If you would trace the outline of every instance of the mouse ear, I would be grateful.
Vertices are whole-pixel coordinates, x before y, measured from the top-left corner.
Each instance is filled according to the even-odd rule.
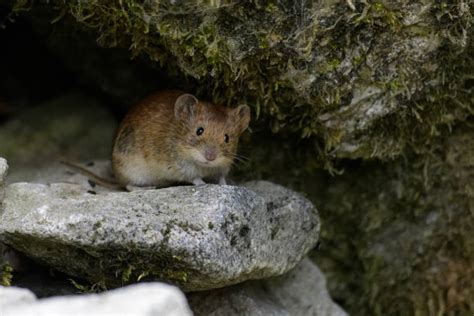
[[[177,98],[174,108],[175,116],[176,118],[186,120],[190,119],[194,114],[196,109],[196,105],[198,101],[196,97],[190,94],[183,94]]]
[[[242,104],[233,110],[233,114],[239,133],[241,133],[246,130],[248,126],[250,121],[251,115],[250,107],[244,104]]]

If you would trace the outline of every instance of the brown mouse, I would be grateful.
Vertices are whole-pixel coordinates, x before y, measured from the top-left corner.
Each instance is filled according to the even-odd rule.
[[[118,188],[151,187],[163,187],[178,183],[192,183],[196,185],[203,184],[207,181],[215,181],[221,184],[226,184],[225,178],[229,171],[236,155],[239,137],[248,127],[250,119],[250,108],[246,105],[241,105],[235,108],[231,108],[206,102],[200,101],[193,95],[174,90],[165,90],[154,94],[146,98],[131,108],[120,125],[115,137],[112,154],[112,166],[117,183],[98,177],[89,171],[69,163],[65,164],[80,170],[95,181],[108,187]]]

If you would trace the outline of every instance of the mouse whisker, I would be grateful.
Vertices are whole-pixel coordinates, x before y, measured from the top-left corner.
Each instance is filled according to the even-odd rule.
[[[247,161],[251,160],[249,158],[242,155],[234,154],[233,153],[233,157],[238,160],[243,161]]]
[[[247,164],[249,163],[249,159],[243,159],[240,157],[236,156],[232,157],[234,158],[232,162],[233,166],[234,165],[238,163],[241,164]]]

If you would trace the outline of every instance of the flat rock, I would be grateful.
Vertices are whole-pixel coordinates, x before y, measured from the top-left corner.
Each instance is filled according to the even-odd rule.
[[[158,283],[143,283],[145,284],[134,285],[119,289],[99,294],[94,294],[70,296],[64,296],[37,300],[33,293],[25,289],[8,287],[0,287],[0,307],[2,316],[18,315],[27,316],[34,315],[34,316],[67,315],[137,315],[181,316],[192,315],[185,298],[182,292],[175,287],[169,285]]]
[[[157,190],[146,190],[131,192],[103,192],[95,195],[81,185],[62,183],[48,185],[25,183],[18,183],[7,186],[3,208],[0,212],[0,240],[37,261],[57,269],[72,276],[110,287],[114,287],[140,280],[162,280],[176,284],[186,291],[204,290],[223,287],[252,279],[260,279],[283,274],[293,268],[317,242],[320,225],[318,216],[312,204],[300,195],[282,187],[268,182],[250,182],[243,187],[214,185],[173,187]]]
[[[337,304],[333,302],[327,290],[325,277],[316,265],[310,259],[305,259],[292,270],[285,275],[264,280],[252,281],[218,290],[189,293],[188,298],[190,306],[196,316],[204,315],[215,316],[221,315],[232,316],[259,316],[276,315],[287,316],[343,316],[348,315]]]

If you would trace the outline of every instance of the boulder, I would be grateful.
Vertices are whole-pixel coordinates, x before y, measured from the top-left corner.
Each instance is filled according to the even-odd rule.
[[[317,266],[308,259],[305,259],[286,275],[265,280],[252,281],[222,289],[188,294],[189,303],[196,316],[203,315],[251,316],[260,315],[317,316],[343,316],[347,315],[331,298],[326,287],[326,281],[324,276]]]
[[[333,177],[309,188],[320,213],[325,229],[321,238],[322,246],[315,259],[329,280],[329,287],[334,298],[344,302],[349,312],[354,315],[373,315],[381,311],[386,315],[435,315],[439,314],[474,315],[474,216],[474,124],[466,126],[454,127],[450,133],[435,140],[428,146],[430,155],[409,153],[404,158],[385,164],[376,161],[363,163],[346,168],[344,174]]]
[[[97,158],[110,158],[113,136],[116,126],[116,121],[108,110],[95,99],[81,94],[68,94],[43,103],[26,110],[0,126],[0,157],[6,157],[10,166],[10,171],[6,182],[11,183],[21,181],[32,181],[44,183],[58,181],[59,177],[54,171],[60,167],[59,162],[63,159],[75,161]]]
[[[0,240],[31,258],[77,278],[84,278],[91,282],[113,287],[140,280],[163,280],[177,284],[186,291],[205,290],[222,287],[252,279],[260,279],[283,274],[294,267],[317,242],[320,225],[318,216],[312,204],[300,195],[282,187],[268,182],[250,182],[243,187],[213,185],[172,187],[158,190],[144,190],[132,192],[95,192],[76,184],[58,183],[49,185],[25,183],[18,183],[7,186],[3,208],[0,212]]]
[[[158,283],[144,283],[123,288],[99,294],[94,294],[71,296],[66,296],[37,300],[32,292],[25,289],[9,287],[0,287],[0,308],[2,312],[2,316],[18,315],[27,316],[33,316],[66,315],[70,314],[81,315],[103,315],[107,314],[122,315],[171,316],[192,315],[185,298],[182,292],[175,287],[169,285]]]

